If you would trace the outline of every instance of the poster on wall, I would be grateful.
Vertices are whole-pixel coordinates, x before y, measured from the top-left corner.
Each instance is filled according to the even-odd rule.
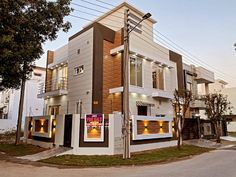
[[[85,115],[84,132],[84,141],[87,142],[103,142],[104,140],[104,115],[102,114],[87,114]]]

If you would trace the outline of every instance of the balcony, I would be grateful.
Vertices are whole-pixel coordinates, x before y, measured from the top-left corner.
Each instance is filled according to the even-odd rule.
[[[143,94],[147,96],[150,96],[154,98],[171,99],[173,99],[173,93],[172,91],[168,91],[156,89],[149,89],[141,87],[134,86],[130,85],[129,88],[129,92],[132,93]],[[118,87],[110,89],[109,88],[109,93],[122,93],[123,91],[123,87]]]
[[[55,96],[65,95],[68,94],[67,87],[68,87],[68,83],[67,78],[63,77],[59,78],[47,81],[46,84],[42,83],[39,87],[39,94],[36,96],[39,98],[47,98]]]
[[[195,108],[204,109],[206,106],[204,101],[200,100],[195,100],[191,102],[190,105],[191,108]]]
[[[173,99],[174,95],[175,94],[171,91],[167,91],[155,89],[157,90],[153,91],[152,96],[154,98],[160,98],[169,99]]]
[[[214,77],[214,73],[202,67],[197,67],[196,70],[197,75],[196,80],[198,84],[205,83],[214,83],[215,81]]]

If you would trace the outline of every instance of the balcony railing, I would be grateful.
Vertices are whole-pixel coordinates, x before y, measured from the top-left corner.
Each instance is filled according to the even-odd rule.
[[[48,92],[60,90],[67,90],[68,82],[67,78],[65,77],[60,77],[62,78],[53,79],[48,81],[44,84],[45,83],[40,84],[39,89],[39,94],[42,94]]]

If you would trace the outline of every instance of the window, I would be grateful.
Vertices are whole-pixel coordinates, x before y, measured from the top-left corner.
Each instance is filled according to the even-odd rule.
[[[142,59],[136,58],[130,58],[130,84],[133,85],[137,86],[142,87]]]
[[[59,115],[60,113],[60,105],[56,105],[52,106],[49,106],[49,110],[48,114],[51,115]]]
[[[160,89],[160,90],[164,90],[164,76],[163,69],[156,66],[154,66],[153,69],[152,74],[153,88]]]
[[[192,83],[191,82],[187,82],[187,84],[186,88],[188,91],[192,91]]]
[[[77,52],[77,54],[80,54],[80,49],[78,49]]]
[[[43,76],[41,75],[43,74],[34,72],[34,76],[39,76],[37,77]]]
[[[142,115],[147,116],[147,111],[148,107],[146,106],[137,106],[138,110],[138,115]]]
[[[74,75],[78,75],[83,73],[84,71],[84,65],[80,65],[82,66],[75,67],[74,70]]]

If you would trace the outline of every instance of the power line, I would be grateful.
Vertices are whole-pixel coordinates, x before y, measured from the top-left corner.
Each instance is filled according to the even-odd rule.
[[[154,31],[152,31],[145,26],[143,27],[150,31],[156,36],[162,39],[166,43],[174,48],[178,51],[180,50],[178,49],[179,48],[185,52],[183,53],[188,53],[188,55],[183,55],[187,61],[194,63],[198,63],[199,65],[203,65],[201,64],[205,62],[201,62],[203,61],[199,60],[200,59],[196,60],[192,57],[194,56],[190,56],[188,51],[184,49],[180,46],[172,41],[164,35],[158,31],[150,25],[146,23],[144,23],[150,27],[152,27]],[[82,7],[91,10],[96,11],[100,13],[105,13],[105,12],[95,9],[87,7],[74,3],[71,3],[80,7]],[[89,2],[85,0],[80,0],[82,1],[90,4],[96,6],[101,7],[108,10],[112,10],[108,8],[94,3]],[[172,45],[164,39],[157,35],[155,32],[159,33],[160,35],[164,37],[172,43],[178,47],[177,48]],[[221,72],[217,70],[216,74],[224,76],[227,74]],[[114,15],[115,14],[110,14],[110,16],[112,16],[116,17],[120,19],[124,19],[122,17]],[[112,25],[106,24],[105,25],[114,27],[118,28],[120,27]],[[98,17],[95,14],[87,13],[86,14],[92,15]],[[155,40],[161,43],[158,39],[154,37]],[[106,3],[100,0],[96,0],[102,3]],[[206,64],[212,68],[214,68],[208,64]],[[115,7],[114,5],[108,4],[109,5]],[[114,21],[113,19],[109,19],[109,20]],[[229,76],[232,78],[233,78],[230,74]],[[122,14],[124,13],[118,12]],[[164,44],[165,46],[167,45],[165,44]],[[84,13],[86,12],[81,12]],[[147,31],[146,33],[148,34]],[[217,69],[212,69],[215,70]],[[83,19],[85,19],[84,17]],[[86,20],[88,20],[87,18]],[[162,44],[163,46],[163,43]]]
[[[85,9],[87,9],[98,12],[102,14],[108,13],[100,10],[97,10],[97,9],[85,6],[75,3],[71,2],[71,4],[76,6],[81,7]],[[108,15],[111,16],[121,19],[124,19],[120,16],[117,16],[113,14]],[[107,10],[112,10],[108,8],[107,8]],[[122,14],[123,16],[123,13]]]
[[[174,42],[164,35],[154,28],[153,29],[153,30],[158,33],[169,41],[175,45],[179,48],[186,53],[187,53],[189,58],[192,58],[192,62],[194,61],[198,63],[200,63],[200,65],[206,65],[211,68],[216,71],[216,73],[223,75],[228,76],[235,79],[235,78],[228,74],[224,73],[220,71],[215,67],[203,61],[196,57],[188,51],[186,50],[182,47]],[[117,7],[109,3],[107,3],[101,0],[95,0],[101,3],[109,5],[113,7]],[[80,0],[83,1],[92,5],[98,6],[102,6],[101,5],[100,5],[86,1],[87,0]],[[101,7],[108,10],[112,10],[106,7],[103,6]],[[145,22],[143,22],[147,25],[151,27],[153,26],[151,26]],[[120,12],[116,11],[119,13],[122,13]],[[156,34],[154,32],[152,33]]]
[[[75,18],[77,18],[91,22],[95,22],[93,20],[82,17],[81,17],[74,15],[68,15]],[[119,26],[112,25],[105,23],[104,23],[102,22],[101,24],[112,27],[117,28],[122,28]]]
[[[101,5],[96,4],[85,0],[79,0],[84,2],[85,2],[85,3],[93,5],[107,10],[108,9],[110,9]]]

